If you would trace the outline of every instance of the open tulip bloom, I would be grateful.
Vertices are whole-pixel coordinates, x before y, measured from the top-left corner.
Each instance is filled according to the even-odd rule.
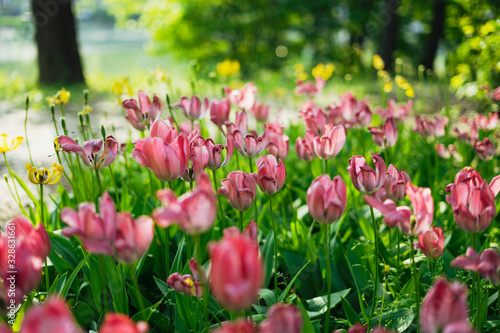
[[[113,163],[118,152],[118,143],[113,136],[108,136],[105,140],[97,139],[87,141],[83,143],[83,148],[74,140],[65,135],[58,137],[58,143],[63,151],[70,153],[74,153],[81,157],[82,160],[85,165],[96,170],[102,169],[107,167]]]
[[[173,105],[173,107],[177,107],[182,109],[186,117],[191,120],[198,120],[204,117],[205,113],[209,110],[210,104],[207,98],[204,99],[204,104],[202,109],[202,104],[200,100],[197,96],[192,96],[191,99],[186,97],[182,97],[180,102]]]
[[[127,113],[126,119],[130,122],[133,127],[140,131],[144,131],[145,129],[150,127],[150,125],[160,117],[163,110],[163,106],[161,100],[155,95],[153,96],[153,100],[152,104],[148,96],[141,90],[138,92],[139,105],[135,99],[129,99],[125,100],[122,104],[125,109]]]
[[[360,193],[371,194],[379,190],[384,185],[386,178],[386,165],[380,154],[372,154],[372,158],[374,163],[375,169],[367,166],[365,158],[362,156],[353,156],[349,161],[349,166],[347,169],[351,176],[351,179],[354,186]]]
[[[480,274],[491,282],[496,285],[500,284],[499,270],[500,266],[500,257],[498,251],[495,249],[486,249],[479,255],[472,247],[468,247],[465,255],[456,258],[449,264],[453,267],[456,267],[471,271],[476,272]]]

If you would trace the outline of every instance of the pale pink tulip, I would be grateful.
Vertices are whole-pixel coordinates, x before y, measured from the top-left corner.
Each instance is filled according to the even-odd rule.
[[[395,123],[393,118],[387,118],[384,125],[381,125],[380,128],[374,127],[368,127],[369,132],[372,134],[372,138],[376,145],[382,147],[383,149],[394,146],[397,140],[398,136],[398,129]]]
[[[117,257],[122,261],[126,263],[134,263],[142,257],[148,248],[154,236],[154,226],[152,218],[148,216],[141,216],[134,220],[130,213],[126,212],[120,212],[117,216],[117,231],[113,246]]]
[[[368,194],[376,192],[384,185],[386,178],[386,165],[382,158],[379,154],[372,154],[372,159],[375,166],[375,170],[367,166],[365,158],[362,156],[353,156],[349,161],[350,166],[347,169],[351,176],[352,183],[357,190],[363,193]]]
[[[254,174],[257,183],[262,192],[270,194],[273,194],[281,190],[284,185],[286,178],[286,168],[284,164],[280,158],[278,162],[274,156],[269,154],[262,156],[257,159],[257,167],[258,171],[256,175]]]
[[[231,136],[227,136],[227,143],[225,147],[220,144],[215,144],[213,140],[209,138],[205,142],[205,146],[208,152],[208,162],[206,166],[207,169],[214,171],[227,165],[231,159],[234,151],[234,138]],[[222,160],[222,150],[226,149],[226,154],[223,162]]]
[[[266,148],[268,144],[268,139],[266,131],[260,137],[254,130],[244,136],[237,128],[231,134],[235,147],[241,155],[247,158],[252,158],[257,156]]]
[[[182,97],[180,102],[173,105],[173,107],[178,107],[182,109],[186,117],[191,120],[197,120],[203,118],[206,112],[209,108],[209,102],[207,98],[204,99],[204,104],[202,110],[202,104],[199,98],[193,95],[190,99],[186,97]]]
[[[258,89],[254,86],[253,81],[244,85],[244,87],[240,90],[233,90],[227,86],[224,90],[232,105],[233,105],[244,110],[250,110],[255,102],[255,95]]]
[[[439,258],[443,254],[444,248],[444,235],[443,231],[441,227],[437,227],[431,226],[428,230],[419,235],[418,236],[418,242],[415,246],[415,249],[420,249],[425,256],[429,258],[434,259]]]
[[[310,162],[316,158],[316,155],[314,151],[314,145],[310,137],[306,135],[304,138],[298,137],[295,144],[295,149],[298,157],[302,160],[308,162]]]
[[[498,121],[499,116],[497,112],[493,112],[488,115],[489,116],[478,114],[476,116],[475,122],[477,123],[479,128],[486,131],[490,131],[495,129],[497,127]]]
[[[462,268],[462,269],[480,273],[483,277],[489,280],[496,285],[500,284],[499,270],[500,266],[500,258],[497,250],[491,248],[483,251],[480,256],[472,247],[468,247],[465,255],[455,258],[450,264],[450,266]]]
[[[227,321],[222,323],[222,326],[216,329],[211,331],[211,333],[258,333],[258,332],[254,324],[246,319],[240,318],[233,322]]]
[[[496,88],[493,92],[493,101],[499,102],[500,100],[500,86]]]
[[[320,77],[316,77],[314,82],[310,81],[304,82],[300,80],[297,80],[296,83],[297,86],[294,91],[295,95],[299,96],[301,95],[305,95],[309,97],[315,96],[316,95],[322,92],[323,89],[327,82]]]
[[[396,106],[396,101],[393,99],[389,99],[388,104],[388,109],[382,109],[380,108],[376,110],[380,115],[383,119],[389,118],[393,118],[397,121],[401,122],[407,118],[411,113],[413,102],[414,101],[410,100],[405,104],[397,104]]]
[[[482,160],[487,161],[491,160],[495,155],[496,153],[494,144],[488,139],[490,138],[486,138],[482,141],[478,141],[474,143],[474,148],[477,154]]]
[[[224,122],[227,129],[227,134],[232,134],[234,130],[238,129],[241,133],[242,136],[246,135],[248,131],[248,119],[247,114],[245,110],[236,113],[236,118],[235,123],[233,123],[228,121]]]
[[[386,196],[390,199],[398,202],[404,199],[406,195],[407,184],[412,184],[409,175],[405,171],[401,170],[401,173],[394,165],[390,164],[387,172],[386,179],[384,185]]]
[[[85,165],[89,167],[97,170],[105,168],[113,163],[118,152],[118,143],[113,136],[108,136],[103,143],[103,140],[97,139],[87,141],[83,143],[83,148],[74,140],[64,135],[57,138],[62,150],[69,153],[71,152],[80,156]]]
[[[270,107],[266,106],[259,102],[255,102],[253,106],[250,110],[250,111],[254,116],[258,122],[262,123],[266,122],[269,116]]]
[[[329,122],[327,116],[321,108],[316,107],[312,107],[299,112],[300,117],[302,117],[305,124],[308,130],[312,131],[313,135],[316,136],[320,135],[323,133],[325,125]]]
[[[222,187],[218,189],[218,194],[225,195],[232,207],[240,211],[244,211],[250,208],[255,200],[257,189],[256,183],[254,177],[250,174],[240,171],[236,171],[228,174],[227,178],[221,181]]]
[[[50,332],[79,333],[83,333],[83,331],[75,321],[70,310],[62,299],[50,297],[40,305],[36,305],[28,309],[21,326],[20,332],[25,333],[45,333]]]
[[[446,116],[441,118],[435,116],[434,121],[431,121],[426,118],[422,118],[421,116],[417,115],[415,119],[416,124],[413,130],[418,133],[425,137],[431,136],[438,137],[442,137],[445,133],[445,126],[449,125],[448,124],[449,120]]]
[[[231,107],[230,102],[227,98],[224,98],[219,101],[215,99],[213,99],[211,104],[210,107],[210,120],[216,124],[221,130],[223,125],[227,120],[228,122]]]
[[[307,204],[309,209],[309,213],[314,220],[324,224],[330,224],[339,220],[345,210],[347,199],[346,186],[343,180],[340,176],[336,176],[332,181],[328,175],[321,175],[313,181],[307,192]]]
[[[265,131],[267,134],[268,139],[268,143],[267,148],[268,152],[277,158],[285,159],[288,155],[289,151],[289,138],[283,131],[283,127],[279,123],[278,119],[276,119],[275,122],[265,124]]]
[[[344,126],[340,125],[334,126],[330,124],[324,125],[323,135],[320,137],[314,136],[313,132],[309,130],[306,131],[306,134],[310,139],[313,144],[315,153],[318,158],[326,160],[334,157],[338,155],[344,144],[346,139],[346,134]]]
[[[122,104],[125,109],[127,113],[126,119],[130,122],[133,127],[140,131],[143,131],[150,126],[151,123],[155,121],[160,117],[163,110],[163,106],[161,100],[155,95],[153,95],[153,104],[147,95],[141,90],[138,92],[139,106],[135,99],[129,99],[125,100]]]
[[[202,173],[204,173],[205,169],[208,164],[210,158],[208,149],[206,145],[206,140],[202,137],[198,135],[200,134],[196,131],[190,134],[189,143],[189,160],[191,165],[187,168],[185,173],[181,177],[182,179],[189,182],[197,181]]]
[[[166,228],[175,223],[176,223],[186,232],[191,235],[204,233],[211,228],[215,220],[217,214],[216,203],[216,196],[213,191],[208,177],[204,172],[198,180],[196,188],[192,191],[184,194],[177,198],[174,192],[168,189],[158,190],[157,195],[158,199],[162,202],[164,208],[158,208],[152,213],[159,226]]]
[[[303,322],[301,312],[296,306],[292,305],[288,305],[277,303],[272,306],[267,312],[268,319],[263,322],[259,325],[259,333],[300,333],[302,329]]]
[[[145,333],[149,331],[149,327],[147,323],[143,321],[135,322],[126,315],[119,313],[107,313],[101,326],[98,333]]]

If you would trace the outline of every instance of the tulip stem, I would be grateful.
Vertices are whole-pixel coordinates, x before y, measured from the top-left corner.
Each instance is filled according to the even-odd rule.
[[[218,212],[220,220],[222,225],[222,229],[224,229],[226,228],[225,221],[225,214],[224,214],[222,205],[220,200],[220,196],[218,194],[217,196],[218,208]],[[216,195],[218,190],[217,185],[218,182],[217,181],[216,170],[212,170],[214,187],[216,193]]]
[[[28,150],[30,161],[33,166],[34,164],[31,153],[28,137],[27,126],[28,115],[29,107],[29,97],[27,97],[26,102],[26,108],[24,126],[26,142]]]
[[[44,206],[43,197],[43,184],[40,184],[40,217],[42,225],[48,230],[47,226],[45,224],[44,213],[44,209],[43,204]]]
[[[415,287],[416,307],[416,317],[418,323],[418,319],[420,312],[420,296],[418,276],[414,255],[414,236],[410,236],[409,238],[410,242],[410,252],[412,267],[412,273],[414,281]]]
[[[398,283],[399,285],[400,271],[400,250],[401,236],[401,232],[399,228],[396,228],[397,234],[397,277]]]
[[[83,181],[86,191],[87,196],[90,200],[91,196],[90,197],[91,192],[87,183],[87,180],[84,173],[79,159],[78,158],[76,159],[77,163],[80,173],[81,177],[83,180]]]
[[[137,293],[137,297],[139,300],[139,305],[138,303],[139,308],[138,311],[139,313],[143,312],[144,308],[144,304],[143,297],[139,289],[138,281],[138,277],[135,272],[136,272],[137,262],[135,265],[133,264],[130,265],[130,271],[133,282],[135,288]],[[146,315],[146,313],[142,313],[142,318],[143,320],[147,320]]]
[[[476,301],[476,312],[474,325],[478,331],[481,331],[481,327],[479,327],[479,315],[481,308],[481,278],[479,274],[480,273],[472,273],[473,275],[473,292],[472,299],[474,299],[474,286],[476,291],[475,293]],[[477,244],[477,233],[470,233],[472,245],[473,250],[479,252]]]
[[[98,185],[99,189],[99,193],[101,194],[103,193],[102,188],[101,182],[100,179],[99,170],[97,169],[95,169],[95,172]]]
[[[111,165],[110,164],[108,168],[111,176],[111,177],[115,190],[117,205],[121,209],[120,199],[118,191],[118,189],[114,174],[113,170]]]
[[[269,194],[270,206],[270,211],[272,224],[274,241],[274,280],[275,298],[276,304],[278,301],[278,282],[277,278],[278,268],[278,259],[277,240],[276,227],[274,219],[273,211],[272,194]]]
[[[206,282],[203,274],[202,265],[202,261],[201,242],[200,235],[194,235],[193,238],[196,249],[195,252],[195,257],[197,265],[198,277],[203,288],[203,302],[202,306],[203,310],[203,321],[204,327],[209,327],[208,318],[208,314],[207,309],[208,305],[207,303],[208,299]]]
[[[330,174],[328,172],[328,161],[326,158],[324,161],[324,174],[328,174],[326,175]]]
[[[17,198],[17,201],[15,197],[14,198],[18,204],[18,205],[23,213],[23,214],[27,216],[27,214],[22,204],[20,197],[18,193],[17,187],[14,180],[12,173],[12,172],[8,163],[7,157],[5,153],[5,151],[3,154],[6,166],[8,170],[10,176],[13,183],[13,187],[14,187]]]
[[[256,223],[258,220],[258,214],[257,201],[257,197],[254,201],[253,206],[254,204],[254,219]],[[253,166],[253,162],[251,157],[249,157],[250,172],[253,174],[254,172]]]
[[[369,330],[371,329],[372,325],[372,321],[375,313],[375,309],[377,304],[377,293],[379,277],[379,257],[378,252],[379,254],[378,243],[378,230],[377,225],[374,214],[373,208],[370,205],[370,209],[373,226],[374,231],[375,247],[375,278],[373,284],[373,295],[371,311],[369,322]]]
[[[243,211],[239,211],[240,220],[239,222],[239,226],[240,232],[243,232],[243,224],[244,226],[243,219]]]
[[[171,106],[170,98],[167,92],[166,97],[167,104],[170,114],[170,115],[172,119],[175,124],[178,131],[180,131],[180,128],[174,116],[172,107]]]
[[[325,332],[329,332],[330,317],[331,299],[330,295],[331,293],[331,278],[330,255],[330,230],[329,225],[325,224],[324,227],[324,247],[325,253],[326,269],[327,291],[327,310],[325,316]]]

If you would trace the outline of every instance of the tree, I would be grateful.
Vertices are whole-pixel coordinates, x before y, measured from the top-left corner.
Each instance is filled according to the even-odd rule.
[[[443,0],[436,0],[434,4],[434,17],[431,26],[431,32],[429,37],[425,54],[422,63],[427,69],[433,69],[434,61],[438,47],[439,41],[442,38],[444,31],[446,2]]]
[[[35,40],[37,45],[38,53],[39,82],[42,84],[62,84],[84,82],[82,67],[77,44],[75,23],[70,0],[31,0],[33,15],[36,27]]]

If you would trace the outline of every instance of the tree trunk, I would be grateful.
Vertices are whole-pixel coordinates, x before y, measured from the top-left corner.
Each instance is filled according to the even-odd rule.
[[[396,49],[399,29],[397,9],[398,5],[398,0],[386,0],[386,11],[387,18],[385,21],[385,27],[384,32],[382,36],[381,51],[381,56],[385,64],[385,69],[392,72],[393,66],[393,54]]]
[[[431,33],[428,39],[426,51],[422,63],[426,69],[433,69],[434,61],[438,47],[439,41],[443,35],[444,30],[445,14],[445,10],[446,4],[445,0],[436,0],[434,4],[434,17],[432,23],[431,29]]]
[[[77,44],[75,23],[70,0],[31,0],[33,15],[36,27],[35,40],[37,45],[38,53],[39,83],[44,84],[63,84],[84,82],[82,67]]]

